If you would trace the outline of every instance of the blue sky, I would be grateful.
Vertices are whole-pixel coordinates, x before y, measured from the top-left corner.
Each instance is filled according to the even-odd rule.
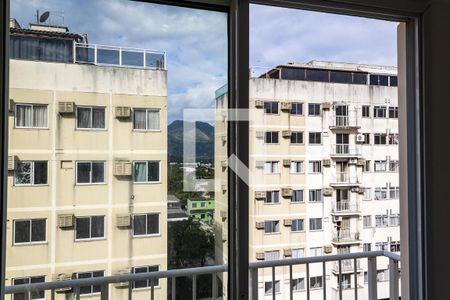
[[[11,16],[17,19],[23,27],[35,20],[35,10],[64,11],[64,23],[73,32],[88,33],[89,43],[135,47],[167,51],[168,63],[169,107],[169,121],[182,118],[182,108],[212,108],[214,101],[214,91],[227,82],[227,16],[223,13],[120,0],[11,0]],[[315,59],[392,65],[396,65],[396,24],[390,22],[296,10],[252,5],[250,23],[250,66],[270,67],[287,62],[305,62]]]

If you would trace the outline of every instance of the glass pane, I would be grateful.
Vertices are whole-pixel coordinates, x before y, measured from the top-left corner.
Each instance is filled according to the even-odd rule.
[[[144,288],[148,286],[148,281],[146,280],[142,280],[144,281],[136,281],[134,284],[134,288]],[[134,273],[146,273],[148,272],[148,268],[146,267],[137,267],[135,268],[134,269]]]
[[[16,114],[15,113],[16,121],[16,127],[31,127],[32,125],[32,106],[30,105],[17,105],[15,106]]]
[[[31,241],[30,230],[30,221],[15,221],[14,224],[14,243],[26,243]]]
[[[142,109],[134,109],[133,112],[133,128],[136,129],[144,130],[147,129],[146,124],[146,110]]]
[[[47,126],[47,120],[48,116],[47,109],[47,105],[34,105],[33,108],[33,127],[42,128],[46,128]]]
[[[147,110],[147,129],[152,130],[159,130],[160,128],[160,114],[159,110]]]
[[[76,167],[77,165],[77,183],[90,183],[91,163],[87,162],[77,162]]]
[[[147,220],[147,216],[145,215],[135,215],[133,218],[133,227],[134,235],[146,235],[147,233],[147,228],[146,224]]]
[[[75,228],[76,234],[76,239],[86,239],[91,237],[90,234],[90,218],[86,217],[84,218],[76,218],[76,224]]]
[[[100,64],[116,65],[120,65],[120,57],[119,50],[115,49],[97,49],[97,63]]]
[[[147,163],[145,162],[135,162],[134,165],[134,181],[137,182],[145,182],[148,180],[147,175]]]
[[[94,216],[92,217],[91,218],[91,238],[97,238],[104,237],[104,217],[102,216]]]
[[[92,118],[91,112],[92,114],[91,108],[86,108],[78,107],[77,110],[77,128],[91,128],[91,116]]]
[[[96,128],[98,129],[105,128],[105,109],[103,108],[93,108],[92,111],[92,128]]]
[[[147,215],[147,234],[158,234],[159,232],[159,215]]]
[[[122,51],[122,63],[123,65],[134,66],[138,66],[143,67],[144,65],[144,52],[136,52],[126,51]]]
[[[47,175],[48,170],[47,165],[47,161],[35,161],[34,164],[34,184],[47,184],[47,180],[48,174]]]
[[[31,178],[31,169],[32,163],[30,162],[19,162],[17,165],[17,169],[15,173],[15,184],[30,184],[32,183]]]
[[[31,225],[31,241],[34,242],[42,242],[46,240],[46,220],[32,220]]]
[[[148,181],[151,182],[155,182],[159,181],[159,167],[160,163],[158,162],[148,162]]]
[[[105,173],[104,166],[104,162],[93,162],[92,165],[92,183],[102,183],[105,181],[104,174]]]

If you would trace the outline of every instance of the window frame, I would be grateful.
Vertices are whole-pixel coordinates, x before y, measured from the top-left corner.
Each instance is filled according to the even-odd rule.
[[[101,286],[99,285],[90,285],[88,286],[81,286],[80,288],[80,296],[90,296],[99,295],[101,292]],[[103,270],[97,270],[95,271],[90,271],[78,272],[74,273],[74,277],[77,279],[79,279],[79,275],[82,274],[91,274],[91,277],[88,278],[105,277],[105,271]],[[91,293],[82,293],[81,290],[82,287],[87,288],[85,287],[90,287],[91,289]],[[94,273],[98,273],[96,272],[102,272],[103,275],[101,276],[96,276],[94,277]],[[96,287],[100,287],[100,291],[94,291],[95,286]]]
[[[18,187],[29,186],[48,186],[49,184],[49,174],[48,161],[44,160],[23,160],[18,163],[30,163],[30,183],[26,183],[20,184],[22,183],[17,183],[17,177],[16,179],[17,171],[18,170],[14,170],[14,172],[13,185]],[[37,162],[45,162],[46,164],[47,178],[46,183],[37,183],[39,184],[34,183],[35,175],[34,170],[35,172],[35,163]]]
[[[131,274],[139,274],[135,272],[136,268],[146,268],[147,270],[147,272],[157,272],[160,270],[160,266],[158,263],[157,265],[153,265],[137,266],[133,266],[131,269]],[[132,284],[132,290],[137,291],[142,290],[146,290],[151,288],[151,279],[147,280],[139,280],[142,281],[147,281],[147,286],[143,287],[137,287],[136,289],[135,285],[136,281],[135,280]],[[152,287],[156,289],[161,288],[160,281],[161,283],[160,279],[156,279],[157,284]],[[157,271],[149,271],[151,267],[152,268],[153,268],[156,267],[157,269]]]
[[[106,221],[106,216],[104,215],[91,215],[87,216],[76,216],[74,222],[75,222],[74,229],[74,242],[91,241],[102,240],[106,240],[106,232],[107,228]],[[79,219],[89,219],[89,237],[87,238],[77,238],[77,220]],[[101,237],[92,237],[92,218],[95,217],[102,217],[103,219],[103,236]]]
[[[154,237],[161,236],[161,222],[160,213],[158,212],[151,212],[149,213],[138,213],[132,214],[131,219],[131,224],[132,236],[133,238],[137,238]],[[136,234],[135,231],[134,220],[136,216],[146,216],[145,221],[145,227],[146,233],[144,234]],[[151,233],[149,234],[147,229],[148,227],[148,215],[154,215],[158,216],[158,233]]]
[[[271,101],[264,101],[263,103],[263,107],[264,115],[271,115],[276,116],[280,114],[280,102],[278,101],[273,100]],[[274,103],[276,106],[276,112],[272,112],[274,111]],[[269,107],[266,107],[266,103],[269,104]],[[270,110],[270,112],[267,111]]]
[[[17,286],[21,284],[15,284],[15,281],[18,280],[22,280],[26,279],[29,281],[27,282],[22,284],[38,283],[36,282],[32,282],[33,280],[39,278],[39,279],[43,279],[43,281],[37,281],[40,283],[44,283],[45,281],[45,275],[40,275],[36,276],[28,276],[11,278],[11,285],[13,286]],[[26,293],[28,294],[25,299],[36,300],[45,300],[45,291],[38,291],[38,293],[43,293],[44,295],[44,297],[37,298],[33,298],[32,295],[33,292],[30,291]],[[15,294],[26,294],[24,293],[14,293],[11,295],[11,299],[14,300],[15,300]]]
[[[34,218],[32,219],[15,219],[13,220],[12,241],[12,245],[15,246],[28,245],[32,245],[47,244],[48,242],[47,223],[47,219],[45,218]],[[30,242],[16,242],[16,223],[17,221],[21,222],[28,221],[30,224]],[[44,229],[45,227],[45,240],[41,241],[32,241],[32,221],[35,220],[44,220],[45,224]]]
[[[302,102],[292,102],[291,104],[291,108],[289,112],[289,115],[292,116],[304,116],[304,103]],[[294,105],[295,106],[300,106],[301,108],[301,112],[299,115],[298,111],[298,107],[296,110],[297,113],[292,113]]]
[[[132,162],[132,178],[133,184],[158,184],[162,183],[161,176],[162,172],[161,167],[161,161],[159,160],[135,160],[133,161]],[[137,181],[135,179],[135,163],[146,163],[147,176],[147,180],[149,175],[148,172],[148,163],[150,163],[151,162],[157,162],[159,163],[158,170],[159,171],[158,176],[159,181]]]
[[[276,145],[280,144],[280,132],[278,131],[265,131],[264,134],[264,144],[269,145]],[[274,138],[274,133],[277,137],[277,142],[272,142],[272,141]],[[267,135],[270,134],[270,142],[268,142]]]
[[[132,115],[132,121],[131,119],[132,125],[132,131],[139,132],[161,132],[161,108],[142,108],[138,107],[140,108],[133,108]],[[149,129],[148,126],[148,112],[150,111],[156,111],[158,112],[159,118],[158,129]],[[145,129],[136,129],[135,126],[135,112],[140,110],[145,110]]]
[[[86,160],[82,160],[78,161],[75,161],[75,185],[78,186],[97,185],[105,185],[107,184],[107,180],[106,175],[107,174],[106,169],[106,161],[104,160],[90,160],[92,161]],[[89,175],[90,179],[88,183],[80,182],[82,183],[78,182],[78,163],[90,163],[90,168]],[[103,182],[92,182],[92,165],[94,162],[97,163],[103,163]]]
[[[308,117],[321,117],[322,113],[321,111],[322,107],[323,106],[319,103],[308,103]],[[311,114],[311,106],[313,106],[313,113],[315,114]],[[316,114],[316,110],[318,106],[318,114]]]
[[[44,103],[24,103],[20,102],[22,103],[15,103],[14,106],[14,129],[34,129],[36,130],[49,129],[49,108],[48,110],[49,105]],[[17,123],[17,106],[30,106],[31,108],[31,126],[18,126]],[[46,126],[42,127],[35,126],[33,125],[34,121],[34,107],[37,106],[45,106],[46,108]]]
[[[106,106],[98,106],[92,105],[94,106],[86,105],[76,105],[75,108],[75,128],[76,130],[85,131],[106,131],[108,130],[107,121],[108,123],[107,116],[107,110]],[[90,127],[78,127],[78,113],[79,115],[78,109],[80,108],[89,108],[90,110]],[[104,128],[93,128],[93,109],[95,108],[99,109],[100,108],[104,110]]]

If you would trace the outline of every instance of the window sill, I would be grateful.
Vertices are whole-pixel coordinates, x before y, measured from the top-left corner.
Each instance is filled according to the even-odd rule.
[[[160,237],[163,235],[160,234],[152,234],[148,235],[133,235],[133,238],[141,239],[142,238]]]
[[[106,132],[109,130],[106,128],[97,128],[99,129],[93,128],[75,128],[76,131],[83,131],[81,132],[89,131],[102,132]]]
[[[151,289],[150,285],[149,287],[136,288],[132,288],[133,291],[146,291],[151,290]],[[154,286],[154,289],[160,289],[161,287],[159,284],[158,286]],[[132,273],[135,274],[140,274],[138,273]]]
[[[23,130],[21,129],[28,130],[49,130],[49,127],[19,127],[15,126],[14,129],[16,129]]]
[[[161,181],[149,182],[134,182],[133,180],[133,184],[159,184],[163,183]]]
[[[40,187],[49,186],[49,184],[13,184],[13,187]]]
[[[106,239],[106,237],[101,237],[103,238],[93,238],[79,239],[75,239],[74,242],[88,242],[101,241],[105,241]]]
[[[288,203],[293,204],[305,204],[305,202],[303,201],[291,201]]]
[[[160,133],[163,131],[160,129],[154,129],[156,130],[148,129],[132,129],[132,132],[145,133],[151,133],[149,132],[156,133]]]
[[[105,182],[101,183],[75,183],[75,186],[96,186],[107,185],[107,183]]]
[[[24,243],[13,243],[13,246],[27,246],[42,245],[48,245],[48,242],[46,241],[42,242],[38,242]]]
[[[281,232],[268,233],[264,232],[264,235],[281,235]]]

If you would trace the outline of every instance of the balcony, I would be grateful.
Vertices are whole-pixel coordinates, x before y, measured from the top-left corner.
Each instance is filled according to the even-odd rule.
[[[345,259],[347,260],[342,260],[334,262],[332,266],[332,272],[336,274],[343,273],[354,273],[355,271],[359,272],[363,271],[362,266],[361,268],[361,263],[360,259]]]
[[[332,130],[336,129],[337,130],[356,130],[360,128],[360,126],[358,123],[356,116],[332,116],[330,120],[330,129]]]
[[[351,201],[346,200],[344,201],[333,202],[332,213],[332,214],[337,215],[356,215],[361,214],[360,207],[359,203]]]
[[[330,156],[333,157],[357,157],[361,156],[361,145],[340,144],[334,144],[332,145],[331,146],[331,151]]]
[[[341,229],[341,230],[333,232],[333,234],[332,243],[338,245],[358,244],[361,243],[360,234],[359,232],[353,232],[349,229]]]
[[[166,53],[163,51],[157,51],[145,49],[120,47],[92,44],[74,43],[74,63],[99,65],[100,66],[108,66],[147,69],[166,70]]]
[[[356,176],[349,176],[348,172],[336,172],[336,173],[333,177],[331,183],[330,181],[330,186],[358,186],[361,184],[358,177]]]
[[[171,300],[177,298],[175,286],[176,279],[182,277],[188,277],[192,279],[192,299],[197,299],[197,281],[198,275],[212,274],[212,299],[218,299],[218,284],[216,275],[228,271],[227,265],[213,266],[163,271],[90,278],[28,284],[9,286],[4,289],[6,294],[22,293],[27,300],[30,292],[46,291],[46,295],[51,299],[56,299],[56,290],[65,290],[66,299],[72,298],[80,300],[80,287],[94,285],[100,286],[99,296],[101,300],[113,299],[109,297],[110,285],[117,285],[121,283],[127,283],[123,286],[128,288],[127,299],[132,300],[134,296],[141,299],[146,290],[141,290],[139,294],[134,295],[133,288],[133,282],[148,280],[151,284],[148,293],[151,300],[155,299],[154,293],[155,287],[153,283],[160,279],[168,279]],[[337,269],[337,275],[341,276],[343,272],[342,265],[349,271],[353,266],[353,272],[358,271],[359,265],[358,260],[367,259],[368,271],[368,300],[376,300],[378,292],[377,285],[377,257],[385,257],[389,259],[389,289],[390,299],[399,299],[399,266],[400,256],[387,251],[373,251],[365,252],[289,259],[257,262],[253,262],[249,264],[250,283],[249,288],[249,299],[258,300],[258,287],[262,282],[258,277],[260,270],[267,268],[272,269],[272,286],[275,286],[275,271],[288,267],[288,276],[293,279],[293,266],[306,265],[307,271],[311,264],[322,263],[322,277],[326,278],[326,263],[341,264],[341,270]],[[294,294],[292,280],[289,280],[290,284],[288,289],[284,291],[283,299],[293,299]],[[319,288],[323,291],[323,299],[327,299],[326,289],[332,289],[331,284],[328,283]],[[342,294],[347,287],[337,288],[339,299],[343,299]],[[311,299],[309,284],[306,286],[306,299]],[[359,284],[353,287],[355,293],[365,288]],[[306,272],[306,282],[310,282],[310,273]],[[271,296],[275,299],[276,293],[275,288]],[[350,265],[346,261],[354,261]]]

